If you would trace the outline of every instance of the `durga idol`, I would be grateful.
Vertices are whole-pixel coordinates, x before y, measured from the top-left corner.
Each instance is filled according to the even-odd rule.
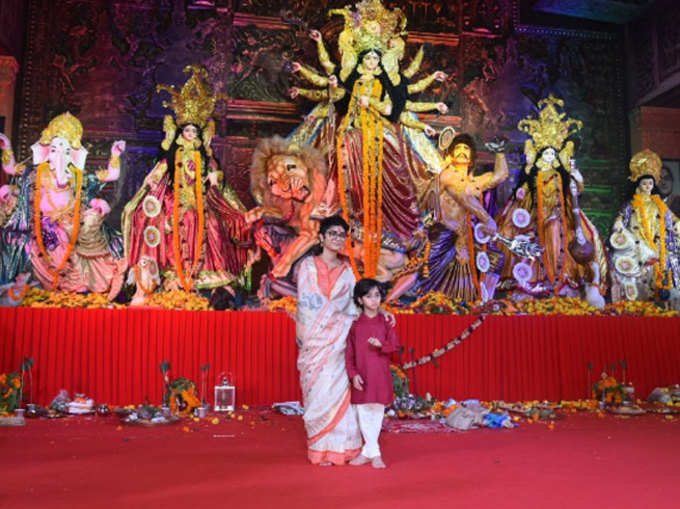
[[[324,75],[310,67],[295,62],[292,69],[320,89],[291,88],[291,97],[302,96],[319,103],[308,116],[306,121],[290,135],[289,141],[299,146],[310,145],[320,150],[328,159],[330,179],[337,190],[336,204],[344,218],[352,227],[352,238],[347,239],[347,249],[355,274],[378,278],[389,273],[379,266],[386,249],[401,253],[414,249],[413,232],[420,228],[421,212],[418,206],[418,192],[431,178],[430,171],[441,171],[443,161],[428,137],[435,134],[434,129],[416,118],[415,112],[435,110],[445,113],[448,108],[444,103],[418,103],[416,96],[434,81],[446,79],[447,75],[440,70],[414,84],[409,81],[419,68],[423,55],[422,49],[406,69],[400,69],[400,62],[404,55],[406,18],[399,9],[387,10],[379,0],[362,0],[353,10],[349,6],[329,11],[329,15],[344,16],[344,27],[338,38],[338,47],[341,57],[340,67],[331,61],[319,31],[313,30],[309,35],[315,40]],[[351,247],[361,245],[358,252]]]

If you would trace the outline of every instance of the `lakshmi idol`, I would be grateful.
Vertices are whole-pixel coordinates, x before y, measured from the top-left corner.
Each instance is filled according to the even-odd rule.
[[[227,99],[221,95],[213,95],[207,81],[207,71],[199,66],[187,66],[183,72],[193,73],[179,92],[173,86],[159,85],[157,91],[166,90],[172,97],[170,103],[163,102],[175,112],[176,123],[169,114],[164,119],[165,138],[162,143],[159,160],[146,177],[141,187],[125,207],[122,218],[125,253],[131,267],[136,267],[141,260],[155,260],[166,289],[182,289],[188,291],[228,286],[246,265],[247,252],[235,243],[246,233],[242,216],[245,208],[231,187],[225,183],[212,152],[211,143],[215,130],[215,123],[211,118],[217,101]]]
[[[78,292],[108,292],[110,299],[117,294],[121,286],[126,265],[122,252],[119,234],[109,229],[101,220],[111,210],[106,202],[95,197],[105,183],[117,180],[120,172],[120,157],[125,149],[125,141],[117,141],[113,143],[107,168],[93,173],[86,173],[85,164],[87,153],[81,142],[83,127],[78,119],[67,112],[54,118],[42,132],[40,140],[32,146],[32,166],[16,163],[9,140],[0,134],[3,170],[13,177],[12,193],[15,198],[14,207],[8,213],[2,228],[2,257],[0,283],[12,281],[17,274],[32,270],[33,275],[45,289]]]

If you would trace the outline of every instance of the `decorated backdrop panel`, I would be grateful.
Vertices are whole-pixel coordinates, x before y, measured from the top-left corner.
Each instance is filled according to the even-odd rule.
[[[289,100],[287,90],[300,82],[288,70],[293,60],[317,64],[314,44],[303,29],[318,28],[333,49],[342,19],[326,17],[327,9],[344,6],[348,0],[287,0],[275,3],[263,0],[221,0],[208,6],[189,0],[28,0],[28,32],[23,73],[18,139],[14,143],[23,158],[49,119],[68,109],[82,120],[92,168],[104,163],[111,140],[128,139],[123,178],[107,192],[117,205],[109,220],[116,224],[121,206],[132,195],[151,166],[161,139],[163,107],[155,89],[157,83],[183,83],[182,68],[191,62],[206,65],[215,91],[228,93],[232,99],[221,115],[214,146],[227,178],[247,205],[254,204],[248,189],[249,158],[259,138],[290,132],[312,106],[303,99]],[[565,98],[568,114],[584,122],[577,159],[588,183],[582,206],[605,233],[619,204],[626,173],[626,149],[621,42],[614,34],[524,26],[514,0],[386,0],[388,7],[400,6],[409,18],[406,61],[424,44],[427,54],[419,76],[440,68],[451,75],[447,81],[429,89],[422,99],[444,101],[452,108],[447,115],[424,117],[438,128],[449,124],[473,134],[479,142],[498,135],[511,139],[510,161],[516,171],[520,166],[522,137],[516,129],[517,120],[529,114],[538,99],[552,93]]]

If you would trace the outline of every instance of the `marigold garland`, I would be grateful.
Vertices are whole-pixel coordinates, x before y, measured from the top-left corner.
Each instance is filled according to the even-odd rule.
[[[94,293],[84,294],[44,290],[37,288],[30,288],[21,303],[21,307],[48,308],[54,307],[61,308],[111,308],[120,309],[126,306],[110,302],[105,294]]]
[[[384,132],[380,116],[376,122],[378,137],[378,167],[376,172],[377,180],[377,199],[375,213],[375,218],[376,224],[375,229],[377,238],[376,239],[376,243],[375,266],[377,267],[380,255],[382,244],[382,229],[383,217],[382,213],[383,193],[383,182]],[[376,80],[378,84],[380,83]]]
[[[294,297],[282,297],[282,298],[271,301],[267,303],[268,311],[283,311],[291,313],[295,313],[297,310],[297,299]]]
[[[425,279],[429,278],[429,258],[431,251],[431,242],[427,239],[425,246],[422,258],[423,264],[422,270],[422,274]]]
[[[667,206],[657,194],[650,197],[658,208],[660,217],[659,226],[659,259],[654,265],[655,284],[657,293],[659,289],[669,289],[673,286],[671,278],[667,277],[666,260],[667,255],[666,248],[666,225],[665,218],[667,211]],[[650,246],[656,246],[654,235],[644,209],[643,197],[639,194],[635,194],[633,198],[633,207],[637,215],[638,221],[642,228],[642,232],[645,239]],[[665,284],[664,279],[667,281]]]
[[[364,213],[363,221],[364,233],[364,277],[375,277],[379,258],[381,243],[381,233],[377,225],[382,223],[382,194],[381,190],[382,178],[382,160],[380,153],[376,154],[376,128],[382,136],[381,125],[376,117],[376,113],[369,108],[360,107],[360,117],[362,132],[363,199]],[[369,97],[380,97],[381,88],[379,80],[373,80],[373,86]],[[360,81],[359,96],[367,95],[366,85]],[[381,135],[378,145],[380,150],[382,149]]]
[[[366,108],[359,106],[359,119],[362,132],[362,153],[363,247],[364,277],[375,277],[377,270],[382,242],[382,183],[384,134],[382,128],[382,120],[379,114],[370,107]],[[339,194],[343,218],[349,223],[348,201],[342,158],[342,146],[345,133],[349,125],[351,115],[347,114],[343,120],[336,143]],[[357,109],[357,97],[368,95],[372,97],[380,97],[382,90],[380,82],[374,79],[372,83],[372,90],[367,95],[367,85],[359,79],[355,84],[348,111],[352,112]],[[348,237],[346,245],[353,271],[357,278],[361,278],[352,247],[352,239]]]
[[[210,310],[209,299],[203,297],[196,293],[190,292],[186,292],[183,290],[175,290],[171,291],[163,291],[154,293],[149,296],[146,305],[152,307],[156,306],[165,309],[200,311]]]
[[[370,266],[372,265],[371,238],[372,231],[371,224],[371,204],[370,200],[371,192],[371,172],[369,156],[369,152],[370,134],[368,128],[369,119],[367,118],[366,109],[360,106],[360,118],[362,134],[362,165],[363,169],[362,176],[363,208],[363,247],[364,275],[369,278]],[[365,95],[365,87],[360,81],[360,87],[359,92],[360,96]]]
[[[198,216],[198,229],[193,262],[190,261],[190,270],[189,275],[185,274],[180,248],[179,229],[180,187],[180,180],[182,168],[182,158],[176,158],[175,167],[174,183],[173,226],[173,246],[175,258],[175,268],[180,284],[185,291],[190,292],[193,286],[193,276],[199,264],[203,245],[204,226],[203,190],[201,157],[198,150],[194,150],[192,159],[195,164],[195,180],[194,184],[196,199],[196,208]],[[179,147],[177,152],[183,152],[183,148]]]
[[[457,299],[451,299],[441,292],[431,292],[424,295],[414,302],[405,307],[398,307],[385,303],[382,308],[394,314],[415,314],[416,312],[426,314],[442,314],[442,309],[449,313],[464,314],[470,314],[470,309],[463,304],[463,302]]]
[[[336,142],[337,177],[338,179],[338,192],[342,209],[342,216],[349,225],[349,215],[346,195],[347,191],[344,180],[344,171],[342,159],[342,144],[345,132],[349,124],[350,116],[348,113],[344,118],[340,128]],[[346,241],[346,250],[349,257],[353,272],[358,280],[361,277],[358,270],[352,247],[352,236],[348,235]],[[356,105],[356,96],[353,94],[350,100],[348,111],[353,111]]]
[[[367,114],[369,120],[368,125],[369,129],[368,134],[369,166],[368,164],[369,180],[369,189],[368,193],[369,205],[369,246],[368,255],[369,265],[365,268],[364,272],[367,277],[375,278],[379,250],[379,246],[376,246],[377,235],[376,226],[376,183],[377,179],[375,145],[375,130],[376,125],[371,111],[362,107],[362,113]],[[374,80],[374,90],[378,81]],[[366,251],[366,244],[364,247]]]
[[[429,354],[412,361],[405,363],[400,367],[404,370],[414,369],[417,366],[421,366],[430,362],[450,351],[459,345],[464,340],[472,334],[485,320],[485,316],[481,316],[467,328],[457,337],[449,341],[442,347],[436,349]]]
[[[52,289],[56,289],[60,277],[60,273],[66,265],[75,247],[77,241],[80,224],[80,214],[82,183],[82,171],[74,166],[70,166],[76,178],[75,202],[72,223],[72,229],[67,248],[63,258],[54,270],[48,267],[47,270],[53,278]],[[42,232],[42,227],[41,194],[44,177],[49,170],[49,163],[45,162],[38,166],[36,179],[34,201],[34,225],[37,244],[41,253],[48,264],[55,264],[45,247]],[[50,204],[55,208],[53,203],[49,200]]]

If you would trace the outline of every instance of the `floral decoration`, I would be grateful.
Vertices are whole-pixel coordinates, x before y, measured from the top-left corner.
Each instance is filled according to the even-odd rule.
[[[15,409],[19,407],[21,403],[19,399],[21,393],[22,383],[21,377],[19,373],[12,372],[10,373],[0,374],[0,415],[3,415],[13,413]]]

